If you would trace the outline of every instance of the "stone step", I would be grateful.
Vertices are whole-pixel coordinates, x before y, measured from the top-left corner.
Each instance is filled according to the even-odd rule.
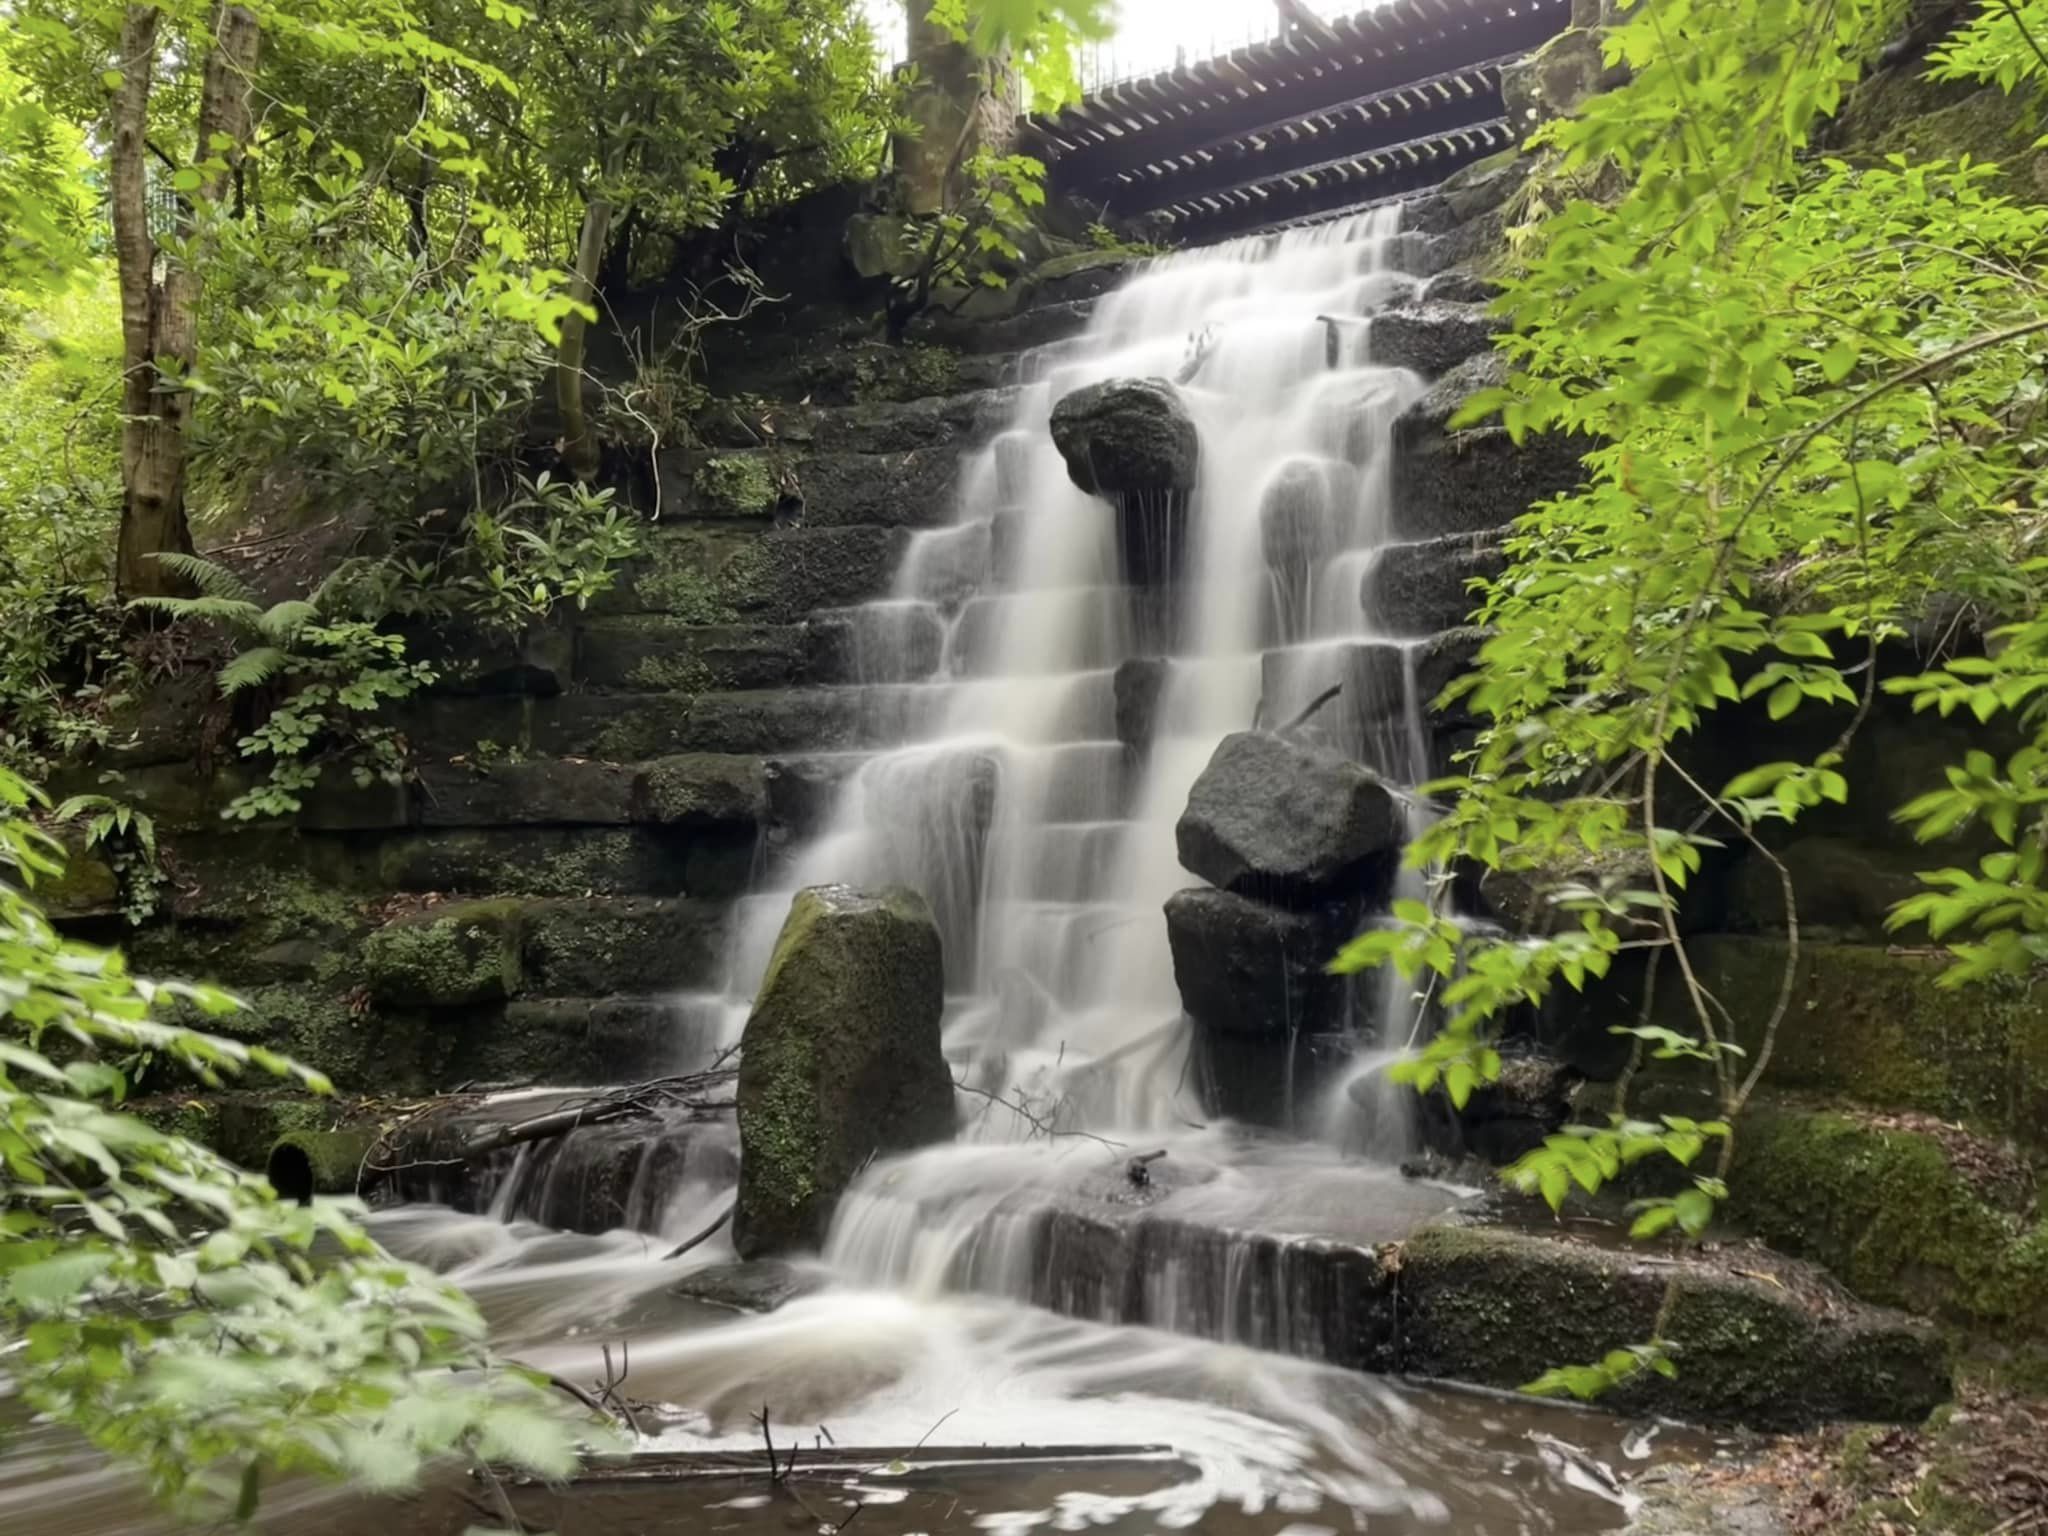
[[[662,457],[660,510],[663,519],[756,524],[770,521],[814,527],[923,527],[944,524],[952,517],[959,452],[953,445],[941,444],[893,450],[812,451],[774,446],[726,450],[701,458],[680,450]]]
[[[725,900],[746,889],[758,835],[752,826],[678,830],[652,826],[613,827],[539,826],[424,829],[393,832],[350,850],[347,873],[360,887],[401,891],[550,896],[683,895]]]
[[[1393,530],[1397,539],[1412,540],[1504,529],[1539,501],[1574,490],[1585,478],[1580,458],[1586,444],[1564,436],[1531,437],[1516,445],[1503,427],[1479,427],[1443,434],[1433,434],[1402,443],[1394,459]]]
[[[1419,638],[1465,625],[1479,600],[1466,584],[1474,578],[1498,576],[1506,567],[1497,541],[1468,534],[1453,534],[1440,537],[1391,544],[1376,552],[1362,578],[1360,598],[1368,626],[1380,634]]]
[[[574,680],[583,687],[610,690],[689,693],[788,686],[806,679],[813,667],[814,631],[809,625],[705,625],[666,615],[632,615],[585,621],[575,629]]]
[[[1476,355],[1490,350],[1495,324],[1482,305],[1440,302],[1387,308],[1374,313],[1367,321],[1367,355],[1374,364],[1408,369],[1426,379],[1438,379]]]
[[[1012,387],[1001,386],[903,401],[881,401],[828,407],[799,402],[730,402],[708,414],[699,429],[706,442],[717,449],[782,449],[805,453],[840,454],[889,454],[941,447],[964,448],[1002,425],[1016,396]]]
[[[911,535],[901,528],[857,526],[840,528],[802,527],[752,530],[729,527],[660,528],[650,537],[648,549],[626,566],[617,585],[590,604],[592,615],[661,614],[704,625],[743,623],[798,624],[820,609],[846,607],[887,594]]]

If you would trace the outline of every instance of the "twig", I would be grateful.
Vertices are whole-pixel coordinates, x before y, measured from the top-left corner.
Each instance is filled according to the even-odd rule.
[[[1011,1111],[1031,1126],[1036,1133],[1052,1137],[1070,1136],[1093,1141],[1110,1150],[1120,1152],[1126,1149],[1124,1144],[1087,1131],[1060,1128],[1034,1114],[1020,1103],[1005,1099],[1000,1095],[955,1079],[955,1087],[961,1091],[977,1096]]]
[[[717,1233],[733,1216],[736,1204],[736,1195],[733,1200],[728,1201],[714,1219],[702,1229],[664,1254],[662,1258],[664,1262],[678,1258],[704,1243]]]
[[[1275,734],[1285,736],[1299,728],[1342,692],[1342,684],[1333,684],[1290,720],[1276,730]]]

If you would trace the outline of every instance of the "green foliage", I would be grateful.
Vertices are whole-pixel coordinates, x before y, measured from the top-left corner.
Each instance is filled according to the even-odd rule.
[[[120,884],[124,914],[131,925],[139,925],[157,912],[160,891],[167,878],[159,863],[154,818],[122,801],[100,793],[71,795],[56,807],[50,819],[59,825],[78,821],[84,828],[83,849],[102,853]]]
[[[450,1454],[515,1463],[543,1476],[562,1476],[576,1461],[574,1431],[541,1381],[494,1360],[474,1306],[428,1273],[385,1256],[362,1231],[353,1201],[283,1206],[267,1184],[193,1143],[120,1111],[128,1082],[109,1058],[146,1052],[210,1083],[249,1068],[325,1093],[322,1076],[261,1047],[161,1021],[173,1004],[218,1018],[239,1006],[221,992],[132,976],[118,954],[61,940],[30,895],[34,882],[59,870],[60,849],[22,819],[38,798],[18,777],[0,773],[0,1153],[9,1191],[0,1219],[0,1332],[18,1342],[8,1372],[31,1405],[141,1469],[157,1494],[195,1513],[249,1517],[268,1478],[303,1471],[388,1490],[410,1486],[428,1459]]]
[[[1108,37],[1113,29],[1112,7],[1107,0],[932,0],[927,13],[933,22],[983,55],[1010,54],[1025,85],[1029,111],[1052,112],[1079,96],[1079,76],[1075,58],[1079,44]]]
[[[1669,1344],[1651,1342],[1612,1350],[1595,1364],[1552,1368],[1521,1389],[1537,1396],[1570,1396],[1581,1401],[1591,1401],[1641,1375],[1646,1370],[1671,1380],[1678,1375]]]
[[[897,334],[943,290],[1004,287],[1024,256],[1019,240],[1030,229],[1034,210],[1044,206],[1043,163],[1026,154],[996,155],[984,150],[971,157],[964,168],[966,190],[940,213],[926,220],[904,220],[901,230],[909,271],[895,281],[889,304],[892,328]]]
[[[137,599],[136,605],[183,621],[220,624],[249,642],[224,664],[215,679],[223,696],[279,681],[285,690],[262,722],[237,742],[241,756],[268,764],[266,782],[238,796],[221,811],[225,819],[246,820],[295,814],[330,762],[345,762],[357,786],[402,782],[407,767],[403,739],[376,715],[385,702],[406,698],[435,679],[431,666],[407,659],[405,638],[379,630],[376,623],[327,611],[336,584],[329,582],[307,599],[288,599],[264,608],[249,587],[228,570],[197,557],[161,556],[198,588],[198,596]]]
[[[1671,1198],[1638,1206],[1637,1234],[1704,1231],[1720,1199],[1739,1119],[1785,1019],[1799,935],[1792,911],[1785,983],[1748,1061],[1726,1041],[1727,1015],[1687,958],[1676,907],[1710,849],[1736,841],[1775,867],[1764,829],[1850,797],[1845,755],[1879,684],[1881,649],[1929,612],[1955,608],[2013,621],[1924,674],[1885,683],[1923,708],[2015,717],[2033,740],[2003,763],[1977,752],[1899,814],[1931,838],[1980,820],[2002,844],[1974,870],[1942,870],[1897,919],[1962,933],[1955,980],[2037,965],[2048,942],[2048,901],[2041,898],[2048,635],[2040,539],[2043,288],[2048,212],[1998,195],[1994,167],[1810,157],[1811,137],[1904,11],[1894,0],[1645,0],[1606,32],[1608,60],[1629,66],[1630,82],[1543,129],[1502,301],[1510,382],[1470,403],[1457,425],[1496,416],[1512,435],[1563,434],[1585,446],[1585,488],[1537,506],[1513,528],[1506,574],[1478,585],[1489,638],[1474,672],[1449,691],[1489,725],[1457,775],[1429,788],[1448,809],[1410,853],[1424,866],[1477,865],[1546,883],[1560,919],[1532,937],[1468,929],[1422,903],[1346,948],[1337,969],[1388,963],[1441,978],[1445,1026],[1403,1072],[1460,1100],[1500,1070],[1490,1042],[1508,1013],[1605,974],[1624,950],[1672,965],[1692,1028],[1637,1027],[1634,1061],[1692,1059],[1709,1068],[1720,1115],[1706,1124],[1615,1122],[1550,1141],[1507,1173],[1557,1206],[1573,1186],[1594,1191],[1639,1157],[1690,1164],[1713,1139],[1719,1165]],[[1716,729],[1715,712],[1751,701],[1772,721],[1818,714],[1824,750],[1703,785],[1686,766],[1686,738]],[[2019,91],[2037,88],[2043,6],[1988,5],[1939,55],[1938,71]],[[1562,873],[1616,856],[1640,860],[1647,878],[1596,887]]]

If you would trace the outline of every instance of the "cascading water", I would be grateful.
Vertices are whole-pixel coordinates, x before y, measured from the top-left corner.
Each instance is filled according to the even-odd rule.
[[[743,1320],[676,1285],[684,1270],[715,1274],[732,1251],[706,1220],[730,1187],[659,1177],[660,1142],[634,1160],[524,1151],[504,1162],[491,1217],[409,1206],[376,1218],[386,1242],[445,1271],[480,1301],[500,1345],[539,1369],[587,1377],[600,1344],[630,1347],[632,1393],[688,1409],[648,1424],[649,1443],[751,1461],[771,1409],[777,1435],[856,1445],[1172,1447],[1107,1470],[957,1471],[926,1493],[898,1492],[882,1464],[827,1491],[832,1530],[863,1511],[863,1531],[1204,1528],[1276,1536],[1349,1527],[1394,1533],[1596,1531],[1618,1522],[1616,1503],[1529,1448],[1538,1408],[1408,1390],[1353,1368],[1385,1366],[1365,1307],[1381,1280],[1375,1246],[1403,1236],[1456,1198],[1387,1166],[1407,1142],[1406,1095],[1375,1096],[1376,1064],[1414,1029],[1418,1010],[1398,987],[1357,1007],[1361,1054],[1326,1106],[1321,1143],[1198,1128],[1162,904],[1185,885],[1173,834],[1193,781],[1226,733],[1289,721],[1335,683],[1343,691],[1301,729],[1405,785],[1428,773],[1410,647],[1375,635],[1357,594],[1387,524],[1391,426],[1422,386],[1366,357],[1364,316],[1414,285],[1392,266],[1399,212],[1384,209],[1323,227],[1160,260],[1103,300],[1085,336],[1027,357],[1008,423],[964,465],[958,524],[919,537],[889,599],[848,615],[863,701],[903,744],[848,764],[830,827],[777,884],[739,905],[724,996],[688,999],[695,1038],[736,1038],[795,887],[830,881],[914,886],[933,906],[949,958],[946,1045],[962,1081],[1001,1100],[963,1095],[963,1141],[878,1164],[844,1196],[820,1265],[792,1267],[817,1293]],[[1130,587],[1109,508],[1073,487],[1047,433],[1054,401],[1098,379],[1177,374],[1203,443],[1171,589]],[[30,1506],[54,1536],[161,1530],[75,1450],[34,1440],[0,1463],[0,1526]],[[279,1527],[321,1536],[432,1535],[460,1526],[412,1509],[364,1511],[289,1489],[266,1501]],[[583,1236],[548,1229],[558,1191],[597,1178],[630,1230]],[[1117,668],[1163,660],[1146,751],[1119,740]],[[756,1473],[740,1495],[684,1514],[742,1534],[788,1528]],[[709,1233],[684,1266],[662,1258],[678,1238]],[[1140,1185],[1126,1169],[1130,1153],[1165,1148]],[[721,1143],[708,1172],[729,1178],[732,1149]]]
[[[909,884],[931,901],[948,953],[947,1050],[968,1083],[1066,1127],[1170,1128],[1198,1117],[1187,1096],[1189,1047],[1161,913],[1168,896],[1196,882],[1179,865],[1173,832],[1194,780],[1227,732],[1287,721],[1334,684],[1340,695],[1303,732],[1405,784],[1427,775],[1407,647],[1376,636],[1358,601],[1364,564],[1387,538],[1392,423],[1423,389],[1415,374],[1370,362],[1364,317],[1416,286],[1391,260],[1409,247],[1392,206],[1321,226],[1162,259],[1102,299],[1082,337],[1026,355],[1007,423],[963,465],[957,524],[917,536],[889,599],[853,616],[868,705],[905,726],[905,744],[863,760],[841,791],[830,830],[798,858],[779,889],[748,898],[736,916],[726,1027],[735,1037],[794,888],[823,882]],[[1076,388],[1111,378],[1173,377],[1202,434],[1201,475],[1187,505],[1175,583],[1160,588],[1128,582],[1110,508],[1074,486],[1047,430],[1053,404]],[[1406,1104],[1362,1092],[1363,1068],[1346,1097],[1323,1119],[1336,1140],[1389,1156],[1407,1147]],[[1149,657],[1163,661],[1144,749],[1119,741],[1119,667]],[[1038,1126],[982,1103],[970,1117],[977,1136],[1015,1140]],[[1413,1006],[1396,993],[1358,1010],[1400,1040],[1411,1031]],[[990,578],[960,601],[961,573],[980,567]],[[919,637],[943,624],[937,658]]]

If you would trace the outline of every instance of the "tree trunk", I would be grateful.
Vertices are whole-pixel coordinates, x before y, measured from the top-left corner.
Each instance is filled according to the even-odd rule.
[[[588,422],[584,404],[584,365],[587,323],[581,314],[572,313],[564,320],[557,354],[556,375],[557,404],[561,419],[563,460],[580,481],[592,480],[600,468],[599,446]],[[607,196],[593,195],[586,205],[569,295],[577,304],[591,305],[611,222],[611,205]]]
[[[114,100],[111,187],[124,342],[122,465],[124,495],[116,569],[116,590],[123,598],[188,590],[155,555],[193,552],[184,498],[187,434],[193,399],[182,383],[198,360],[197,317],[201,280],[195,265],[167,261],[159,277],[156,248],[149,228],[145,165],[148,111],[159,39],[159,12],[152,6],[129,5],[122,27],[123,80]],[[213,14],[213,41],[204,66],[196,142],[201,157],[223,159],[191,194],[192,206],[217,204],[227,191],[250,131],[249,97],[261,38],[255,15],[243,7],[221,3]],[[226,149],[209,148],[224,139]]]

